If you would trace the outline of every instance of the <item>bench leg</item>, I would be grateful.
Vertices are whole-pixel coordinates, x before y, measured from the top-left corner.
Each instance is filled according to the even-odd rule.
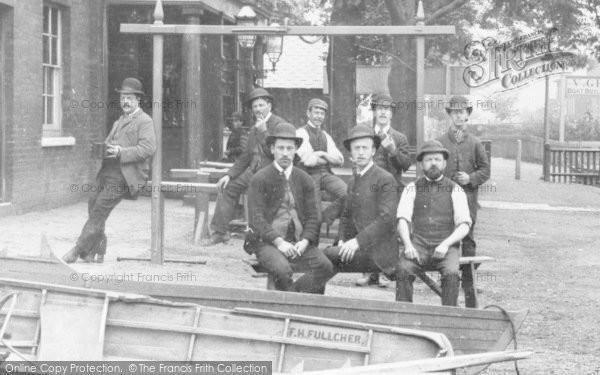
[[[477,271],[474,263],[469,263],[470,271],[471,269],[473,291],[472,290],[473,296],[473,300],[474,304],[473,308],[479,308],[478,300],[477,283]]]
[[[210,237],[208,222],[209,224],[209,203],[210,199],[209,194],[199,193],[197,195],[195,210],[195,219],[194,242],[196,245],[200,243],[202,239],[205,239]]]

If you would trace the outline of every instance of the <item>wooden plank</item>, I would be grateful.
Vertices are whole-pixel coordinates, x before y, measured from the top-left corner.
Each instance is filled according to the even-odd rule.
[[[251,35],[266,35],[270,34],[274,31],[279,31],[277,35],[395,35],[418,36],[451,35],[455,34],[455,25],[409,26],[371,26],[367,27],[361,26],[293,26],[281,27],[278,29],[268,26],[242,27],[235,25],[167,25],[145,24],[121,24],[120,33],[126,33],[151,34],[155,35],[170,34],[236,35],[240,34]]]

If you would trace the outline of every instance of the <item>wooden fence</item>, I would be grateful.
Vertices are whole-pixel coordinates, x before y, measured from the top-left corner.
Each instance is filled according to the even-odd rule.
[[[545,144],[544,171],[544,177],[545,181],[568,183],[582,183],[586,185],[600,185],[600,147],[590,148],[574,147],[570,145],[556,144]]]

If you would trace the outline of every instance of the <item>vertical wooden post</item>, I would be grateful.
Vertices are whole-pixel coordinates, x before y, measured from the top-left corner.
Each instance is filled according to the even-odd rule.
[[[549,166],[547,162],[549,159],[547,154],[548,150],[546,146],[549,142],[549,125],[550,127],[549,118],[549,96],[550,76],[547,75],[545,78],[545,96],[544,119],[544,137],[543,146],[544,144],[543,153],[543,172],[544,180],[547,181],[549,170],[548,171]]]
[[[521,169],[522,147],[522,142],[519,138],[519,140],[517,140],[517,145],[515,171],[515,179],[520,181]]]
[[[162,173],[162,116],[163,112],[162,107],[163,81],[163,54],[164,36],[161,34],[153,34],[153,82],[152,115],[155,128],[157,147],[153,158],[152,173],[152,202],[151,225],[152,229],[151,250],[151,257],[152,263],[159,264],[163,264],[164,260],[163,243],[164,245],[164,198],[161,191]],[[161,0],[157,0],[156,6],[154,12],[154,25],[163,25],[162,21],[164,16]]]
[[[424,60],[425,56],[424,45],[425,40],[424,36],[416,36],[416,105],[417,109],[416,118],[416,141],[417,153],[421,149],[424,139],[424,113],[418,111],[419,104],[423,104],[424,98]],[[424,26],[424,13],[422,1],[420,0],[418,4],[418,8],[416,18],[416,26]],[[420,165],[417,162],[416,170],[416,174],[418,178],[422,173]]]
[[[559,92],[560,110],[560,115],[559,138],[559,142],[564,142],[565,125],[566,107],[565,93],[566,89],[566,76],[561,76]]]

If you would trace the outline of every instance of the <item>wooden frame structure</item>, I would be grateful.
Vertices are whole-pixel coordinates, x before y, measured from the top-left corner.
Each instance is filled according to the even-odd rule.
[[[165,34],[174,34],[239,35],[243,34],[264,35],[326,35],[330,36],[357,35],[380,35],[411,36],[416,38],[417,57],[416,64],[417,102],[423,101],[424,93],[424,61],[425,53],[424,49],[425,37],[439,35],[451,35],[455,33],[455,27],[450,25],[424,26],[423,2],[419,1],[416,26],[277,26],[260,26],[246,27],[222,25],[167,25],[163,24],[164,14],[162,0],[157,0],[154,12],[154,24],[121,24],[121,33],[151,34],[153,38],[153,103],[162,103],[163,50]],[[161,106],[155,106],[152,115],[156,131],[157,143],[157,149],[153,158],[152,175],[152,222],[151,258],[153,263],[163,264],[164,260],[163,246],[164,242],[164,197],[161,190],[162,184],[162,112]],[[423,142],[423,116],[417,116],[417,150]]]

